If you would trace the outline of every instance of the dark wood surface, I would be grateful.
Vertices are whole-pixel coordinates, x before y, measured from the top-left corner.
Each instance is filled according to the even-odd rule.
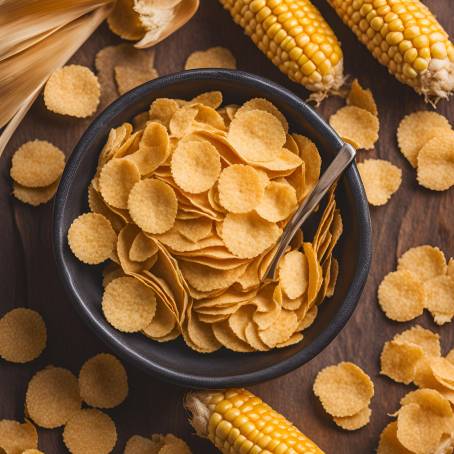
[[[427,243],[439,246],[449,256],[454,256],[454,190],[441,193],[427,191],[417,185],[414,171],[398,151],[395,140],[395,131],[402,116],[418,109],[428,109],[421,98],[409,88],[400,84],[376,62],[327,5],[325,1],[319,0],[317,4],[343,44],[346,73],[358,78],[366,86],[372,88],[378,102],[381,124],[379,141],[374,152],[361,152],[359,158],[378,157],[389,159],[403,170],[403,185],[386,206],[372,209],[374,251],[371,272],[358,308],[344,330],[326,349],[307,365],[283,377],[251,388],[255,392],[290,419],[330,454],[371,453],[375,450],[379,434],[389,420],[387,414],[396,410],[400,398],[409,388],[394,383],[378,374],[378,359],[383,343],[397,332],[412,326],[415,322],[399,324],[387,320],[377,305],[376,290],[384,275],[394,269],[397,257],[409,247]],[[22,419],[24,396],[27,384],[32,375],[47,364],[61,365],[77,373],[83,362],[93,354],[108,350],[76,315],[57,278],[51,247],[51,204],[35,208],[20,203],[10,196],[11,188],[9,173],[11,153],[23,142],[37,138],[50,140],[69,154],[90,120],[68,119],[54,116],[47,112],[40,96],[13,138],[0,162],[1,175],[0,184],[0,315],[16,306],[26,306],[37,310],[44,316],[48,329],[48,348],[39,359],[27,365],[14,365],[0,360],[0,418]],[[238,61],[238,68],[267,77],[286,86],[305,99],[308,94],[303,88],[288,81],[256,48],[215,0],[202,0],[201,8],[190,23],[157,47],[156,65],[162,75],[181,70],[190,52],[220,44],[231,49]],[[109,413],[115,420],[120,435],[115,453],[123,452],[125,442],[131,435],[172,432],[184,438],[197,454],[217,452],[208,442],[196,438],[187,422],[181,403],[184,390],[152,379],[133,367],[128,367],[130,394],[126,402]],[[315,375],[323,367],[343,360],[354,361],[369,373],[375,384],[371,424],[352,434],[338,429],[323,412],[311,389]],[[95,53],[106,45],[119,42],[103,24],[71,61],[93,67]],[[60,430],[39,430],[40,447],[46,454],[65,453]],[[451,2],[447,0],[431,0],[426,2],[439,17],[444,26],[454,35],[454,22]],[[445,353],[454,343],[454,331],[451,324],[438,329],[426,314],[415,321],[440,333]],[[344,102],[334,97],[325,101],[319,110],[326,117]],[[454,103],[442,102],[437,109],[454,121]]]

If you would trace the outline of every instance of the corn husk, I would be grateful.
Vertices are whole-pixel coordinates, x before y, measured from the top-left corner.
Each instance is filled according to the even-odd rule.
[[[32,45],[45,38],[49,33],[102,6],[110,3],[114,0],[5,0],[0,2],[0,59],[4,59],[6,55],[10,56]]]
[[[110,7],[101,7],[95,11],[79,18],[60,28],[45,39],[10,57],[0,62],[0,99],[2,99],[2,108],[0,112],[0,127],[4,126],[16,113],[27,99],[34,93],[37,88],[42,86],[53,71],[65,64],[68,60],[100,24],[110,12]]]
[[[199,0],[135,0],[135,4],[134,8],[142,24],[147,31],[140,41],[134,45],[138,48],[146,48],[154,46],[165,39],[171,34],[177,30],[190,20],[197,10],[199,6]]]

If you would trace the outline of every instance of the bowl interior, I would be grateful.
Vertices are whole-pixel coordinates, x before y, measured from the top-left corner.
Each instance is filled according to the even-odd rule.
[[[370,230],[368,210],[363,191],[355,166],[351,166],[341,179],[337,191],[337,201],[342,213],[344,232],[334,254],[340,263],[340,271],[334,296],[321,305],[316,321],[305,333],[304,341],[294,346],[267,352],[244,354],[222,350],[210,355],[199,354],[188,348],[181,339],[163,344],[151,341],[139,334],[125,334],[116,330],[105,321],[100,304],[102,296],[101,267],[91,267],[79,262],[70,251],[66,239],[67,231],[74,218],[87,211],[87,187],[95,171],[98,155],[106,139],[109,129],[129,120],[135,115],[146,110],[155,98],[164,97],[189,99],[204,91],[221,90],[224,96],[224,103],[241,103],[253,97],[266,97],[280,109],[289,121],[291,131],[306,135],[316,142],[326,166],[342,143],[334,132],[305,104],[286,90],[260,78],[243,73],[215,70],[204,70],[181,73],[152,81],[124,95],[99,116],[84,135],[73,153],[64,173],[56,199],[54,213],[54,238],[55,254],[62,280],[77,308],[100,336],[112,346],[116,353],[153,374],[178,384],[199,387],[237,386],[265,380],[287,372],[312,358],[332,340],[349,318],[357,302],[367,275],[370,257]]]

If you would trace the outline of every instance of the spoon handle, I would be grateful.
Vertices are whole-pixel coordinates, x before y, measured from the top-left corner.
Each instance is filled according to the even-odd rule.
[[[312,213],[323,197],[332,185],[356,156],[356,150],[349,144],[345,143],[336,156],[322,175],[319,181],[310,194],[301,205],[296,212],[285,228],[280,240],[277,250],[265,274],[264,279],[275,279],[278,264],[287,247],[295,234],[306,220]]]

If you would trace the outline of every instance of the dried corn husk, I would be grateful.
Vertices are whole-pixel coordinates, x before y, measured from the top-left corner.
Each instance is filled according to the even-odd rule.
[[[113,0],[4,0],[0,5],[0,54],[1,60],[18,52],[40,41],[59,28],[84,15],[102,6],[113,2]]]
[[[0,112],[0,127],[4,126],[15,114],[21,107],[25,100],[31,96],[38,87],[42,86],[52,72],[64,64],[83,43],[106,17],[110,11],[110,7],[101,7],[94,12],[79,18],[60,28],[45,39],[22,51],[0,62],[0,98],[2,102],[3,108]]]

